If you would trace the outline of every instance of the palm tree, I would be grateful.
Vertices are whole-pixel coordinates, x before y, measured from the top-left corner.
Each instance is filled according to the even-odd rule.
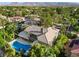
[[[6,42],[1,35],[0,33],[0,48],[4,47],[6,43]]]
[[[5,56],[10,57],[14,57],[15,55],[15,50],[11,48],[6,48],[5,52]]]
[[[6,40],[9,41],[10,41],[15,38],[15,36],[16,32],[15,34],[16,27],[15,23],[8,23],[5,28],[6,30],[5,37],[6,35]]]
[[[5,27],[8,21],[5,19],[0,18],[0,25],[2,28],[2,30],[4,34],[4,40],[5,38]]]
[[[51,14],[45,13],[40,16],[41,18],[42,26],[47,28],[48,27],[52,26],[52,19],[50,15]]]

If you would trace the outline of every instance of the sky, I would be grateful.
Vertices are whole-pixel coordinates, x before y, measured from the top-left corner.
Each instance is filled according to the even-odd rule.
[[[79,4],[79,0],[0,0],[0,2],[78,2]]]

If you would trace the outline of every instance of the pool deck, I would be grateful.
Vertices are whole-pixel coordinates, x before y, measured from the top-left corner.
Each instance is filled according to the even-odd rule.
[[[20,38],[18,38],[14,39],[14,40],[10,42],[10,46],[11,44],[12,46],[13,42],[17,41],[25,45],[27,44],[27,43],[31,45],[33,44]]]
[[[33,44],[20,38],[17,38],[16,40],[21,43],[27,45],[25,44],[29,44],[31,45]]]

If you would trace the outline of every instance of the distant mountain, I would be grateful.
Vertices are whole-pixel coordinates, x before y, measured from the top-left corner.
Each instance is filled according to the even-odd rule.
[[[70,2],[0,2],[0,6],[79,6],[79,3],[75,2],[74,3]]]

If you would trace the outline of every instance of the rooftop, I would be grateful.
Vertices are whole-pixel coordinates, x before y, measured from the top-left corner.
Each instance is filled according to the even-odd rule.
[[[76,40],[72,40],[69,47],[71,48],[71,52],[74,53],[79,53],[79,40],[78,39]]]
[[[16,19],[24,18],[19,16],[15,16],[13,17],[8,17],[11,18],[15,19],[18,18]]]
[[[37,35],[41,35],[42,34],[41,29],[43,27],[35,26],[37,25],[33,25],[28,27],[23,31],[26,31],[33,34]],[[47,29],[45,28],[43,28],[43,33],[46,33],[47,31]]]
[[[37,26],[33,25],[28,27],[24,30],[25,31],[20,32],[18,36],[20,36],[21,37],[29,40],[30,34],[37,35],[34,37],[38,37],[33,39],[36,39],[41,42],[48,44],[52,46],[53,41],[56,39],[59,33],[59,29],[53,28],[51,27],[47,28],[43,28],[43,33],[41,29],[42,27]],[[33,37],[35,36],[30,36]],[[32,39],[31,38],[31,40],[32,40]]]

